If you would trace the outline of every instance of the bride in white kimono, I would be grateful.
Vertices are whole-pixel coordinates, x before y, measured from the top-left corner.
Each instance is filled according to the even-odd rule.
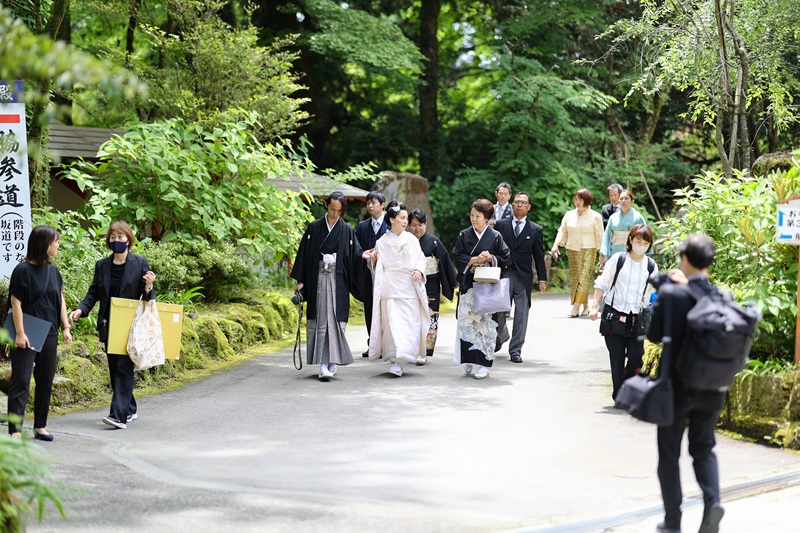
[[[385,219],[390,228],[377,242],[374,250],[365,252],[363,258],[372,260],[374,271],[373,310],[369,348],[369,356],[371,360],[383,359],[393,362],[390,372],[398,376],[403,374],[402,363],[426,364],[426,339],[430,323],[430,317],[425,286],[425,258],[417,238],[405,231],[408,224],[408,212],[405,205],[394,201],[387,205]]]

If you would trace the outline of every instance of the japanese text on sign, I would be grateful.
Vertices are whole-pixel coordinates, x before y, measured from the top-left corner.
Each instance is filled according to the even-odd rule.
[[[23,87],[20,81],[11,83],[0,81],[0,276],[9,277],[15,266],[25,258],[27,241],[31,226],[31,212],[28,168],[25,105],[21,101]]]

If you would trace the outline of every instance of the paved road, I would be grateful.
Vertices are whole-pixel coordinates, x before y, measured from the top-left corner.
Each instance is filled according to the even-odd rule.
[[[313,368],[293,369],[290,351],[264,355],[179,390],[140,398],[140,418],[124,430],[112,430],[101,424],[102,410],[53,417],[48,426],[57,439],[46,447],[52,452],[55,472],[68,484],[81,488],[67,500],[67,522],[52,513],[29,531],[106,532],[421,531],[614,531],[652,531],[661,517],[654,429],[612,408],[607,354],[595,324],[584,318],[569,319],[567,297],[547,295],[534,300],[523,365],[509,363],[507,352],[501,352],[490,377],[482,382],[465,376],[451,358],[455,331],[454,316],[443,315],[437,354],[426,367],[410,367],[400,379],[388,373],[388,365],[359,359],[328,383],[319,383]],[[800,482],[800,455],[720,437],[718,449],[723,487],[746,489],[750,483],[768,476],[784,475],[793,483]],[[753,531],[768,497],[782,504],[799,494],[795,487],[752,498],[753,490],[730,496],[751,496],[729,503],[725,531]],[[366,347],[365,327],[353,325],[347,332],[355,353]],[[698,493],[688,459],[683,462],[686,494]],[[696,530],[701,513],[695,505],[686,511],[685,530]],[[784,518],[771,512],[773,522]]]

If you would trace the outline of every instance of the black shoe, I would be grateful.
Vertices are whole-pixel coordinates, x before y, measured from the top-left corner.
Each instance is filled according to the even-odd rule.
[[[41,440],[46,442],[50,442],[54,440],[54,439],[53,435],[48,433],[44,434],[39,433],[34,430],[33,434],[35,439]]]
[[[522,363],[523,361],[520,355],[511,355],[510,360],[513,363]]]
[[[699,532],[700,533],[718,533],[719,529],[719,524],[724,514],[724,509],[718,502],[705,509]]]
[[[662,522],[657,525],[656,531],[659,533],[681,533],[681,529],[675,529],[666,527],[665,523]]]
[[[366,358],[369,357],[369,352],[368,350],[362,353],[362,357]]]

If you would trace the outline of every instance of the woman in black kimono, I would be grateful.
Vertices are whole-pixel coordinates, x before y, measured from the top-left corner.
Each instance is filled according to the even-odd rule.
[[[440,300],[442,293],[449,301],[453,299],[454,289],[457,285],[456,273],[448,253],[439,239],[425,232],[427,216],[421,209],[413,209],[409,215],[409,228],[412,234],[418,238],[423,253],[426,258],[426,290],[429,308],[431,312],[431,320],[426,342],[426,357],[432,357],[437,337]],[[423,360],[417,364],[425,364]]]
[[[361,257],[362,251],[354,231],[344,220],[346,209],[346,199],[340,191],[334,191],[325,202],[326,215],[310,223],[305,232],[299,247],[291,275],[297,281],[296,292],[303,291],[307,306],[307,364],[319,364],[319,380],[328,381],[335,375],[338,365],[346,365],[353,362],[352,352],[345,337],[345,329],[349,316],[350,304],[349,293],[361,300],[358,284],[372,281],[365,262]]]
[[[492,217],[495,208],[489,200],[479,199],[472,204],[470,215],[471,227],[461,231],[453,251],[454,260],[459,273],[460,288],[457,312],[459,345],[453,360],[461,363],[467,375],[472,373],[474,363],[480,366],[474,376],[478,380],[486,378],[493,363],[497,324],[492,318],[492,314],[474,314],[474,297],[471,289],[473,285],[473,269],[486,263],[491,264],[494,257],[499,267],[504,267],[510,258],[510,251],[500,233],[488,226],[488,222]]]

